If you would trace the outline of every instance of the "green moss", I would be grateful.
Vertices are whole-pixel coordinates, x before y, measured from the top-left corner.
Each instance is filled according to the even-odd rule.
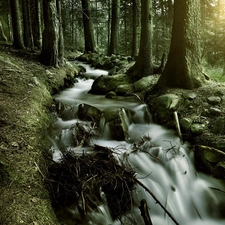
[[[1,74],[2,82],[0,85],[0,118],[1,122],[0,131],[0,190],[1,194],[0,203],[0,224],[8,225],[27,224],[37,224],[56,225],[58,223],[51,205],[51,201],[44,184],[47,171],[47,163],[44,157],[48,151],[49,144],[46,140],[47,130],[52,120],[50,109],[52,102],[51,91],[63,86],[65,78],[73,80],[78,72],[73,66],[67,66],[61,69],[47,68],[33,61],[25,60],[13,52],[8,51],[4,52],[0,52],[0,67],[4,73]],[[47,76],[46,69],[50,71],[53,76]]]

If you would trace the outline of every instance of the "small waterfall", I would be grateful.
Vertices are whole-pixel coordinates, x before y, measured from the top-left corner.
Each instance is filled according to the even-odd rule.
[[[76,108],[82,103],[86,103],[96,107],[103,111],[111,107],[120,108],[119,113],[122,123],[123,129],[126,133],[125,140],[121,141],[111,140],[111,133],[118,130],[110,130],[103,115],[100,120],[100,125],[101,137],[93,139],[93,144],[114,148],[116,157],[120,160],[126,160],[128,167],[133,169],[136,173],[136,178],[153,193],[160,202],[171,214],[180,225],[220,225],[225,224],[225,217],[224,213],[225,203],[225,187],[224,182],[213,178],[209,176],[196,171],[193,163],[194,159],[193,150],[189,143],[182,143],[174,131],[166,129],[158,125],[151,122],[151,118],[145,104],[133,103],[104,98],[104,96],[95,96],[88,94],[90,88],[93,81],[93,77],[97,76],[96,71],[87,66],[89,72],[85,75],[91,74],[91,79],[87,80],[79,79],[73,88],[67,89],[61,93],[55,96],[56,100]],[[104,200],[100,202],[97,210],[87,214],[85,224],[124,225],[122,224],[139,225],[144,225],[143,219],[137,206],[143,198],[146,200],[149,208],[149,213],[151,217],[153,225],[174,224],[172,220],[146,190],[138,184],[136,188],[133,192],[135,203],[131,213],[123,217],[122,221],[112,221],[107,205]],[[62,149],[71,148],[71,137],[70,128],[75,123],[87,123],[75,118],[75,116],[65,120],[59,117],[50,130],[50,137],[53,146],[51,150],[53,154],[53,159],[59,162]],[[73,212],[74,216],[78,216],[79,212]],[[126,109],[130,110],[130,115],[128,115]],[[98,71],[97,74],[101,76],[102,72]]]

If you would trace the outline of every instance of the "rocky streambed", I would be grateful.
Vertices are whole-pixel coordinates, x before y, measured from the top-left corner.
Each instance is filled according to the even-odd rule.
[[[135,96],[141,101],[147,103],[153,116],[155,122],[169,128],[176,129],[174,116],[174,112],[177,112],[179,124],[181,130],[182,138],[192,143],[195,147],[195,163],[197,168],[218,178],[224,179],[225,169],[225,91],[225,84],[210,80],[209,78],[204,86],[200,88],[192,90],[174,89],[162,90],[154,94],[151,93],[151,89],[157,81],[159,77],[157,74],[145,77],[137,81],[133,82],[130,80],[129,76],[125,74],[128,68],[133,64],[129,57],[113,56],[109,57],[96,54],[83,54],[79,59],[91,64],[97,68],[106,69],[110,69],[109,76],[101,76],[95,80],[90,93],[97,94],[102,94],[109,98],[119,98],[122,96]]]

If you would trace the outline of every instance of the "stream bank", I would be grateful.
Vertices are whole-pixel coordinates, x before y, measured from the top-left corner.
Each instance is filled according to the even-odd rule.
[[[44,224],[48,225],[59,224],[52,209],[49,195],[44,186],[44,179],[47,167],[44,154],[45,155],[49,146],[45,146],[46,131],[52,121],[52,99],[51,95],[55,93],[65,86],[65,84],[70,85],[78,74],[79,68],[75,67],[68,63],[61,69],[45,67],[38,62],[38,55],[28,53],[14,50],[8,47],[1,47],[0,60],[0,69],[1,73],[0,80],[0,190],[1,194],[0,203],[0,224],[8,225],[27,224],[40,225]]]

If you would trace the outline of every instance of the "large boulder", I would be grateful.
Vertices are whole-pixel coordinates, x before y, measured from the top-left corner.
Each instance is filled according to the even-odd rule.
[[[135,92],[133,90],[133,84],[122,84],[118,86],[117,85],[116,91],[115,89],[116,94],[120,95],[124,95]]]
[[[115,91],[118,86],[121,85],[126,84],[130,82],[130,77],[124,74],[117,74],[119,75],[109,76],[105,76],[103,75],[97,78],[94,82],[89,93],[94,94],[99,94],[104,95],[111,91]]]
[[[131,113],[128,109],[122,108],[115,108],[113,109],[105,110],[102,115],[102,121],[105,121],[100,125],[102,126],[101,128],[103,131],[103,133],[105,129],[107,132],[111,132],[106,135],[107,136],[118,141],[122,141],[128,138],[127,136],[128,132],[128,128],[131,122]]]
[[[152,87],[157,81],[159,76],[155,75],[151,75],[151,76],[144,77],[134,83],[134,91],[137,92],[142,92],[142,91],[147,89],[148,88]]]
[[[177,95],[173,94],[164,94],[166,95],[162,95],[151,100],[150,105],[150,110],[156,122],[158,122],[161,124],[167,123],[173,121],[173,112],[177,109],[180,99],[181,98]]]
[[[101,110],[93,106],[86,104],[83,103],[78,106],[78,110],[77,114],[79,119],[87,121],[93,121],[98,123],[100,119],[101,114]]]
[[[210,147],[199,145],[195,147],[195,161],[196,167],[204,172],[210,173],[211,174],[216,177],[221,179],[225,179],[225,153],[217,149]]]

